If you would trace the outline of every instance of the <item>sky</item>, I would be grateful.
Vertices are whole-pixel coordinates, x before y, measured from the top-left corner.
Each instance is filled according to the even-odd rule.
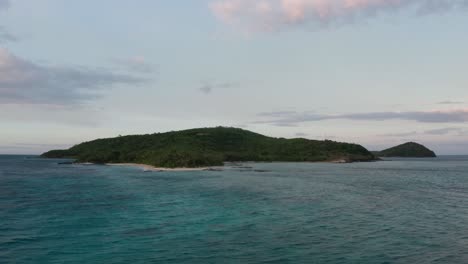
[[[51,149],[66,148],[84,141],[121,135],[154,133],[199,127],[230,126],[243,128],[270,136],[292,138],[327,139],[361,144],[370,150],[379,150],[409,141],[419,142],[441,154],[468,154],[468,0],[138,0],[76,0],[0,0],[0,154],[37,154]]]

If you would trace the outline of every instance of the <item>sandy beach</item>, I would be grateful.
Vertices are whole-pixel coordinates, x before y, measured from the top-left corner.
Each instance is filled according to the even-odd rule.
[[[141,168],[146,171],[201,171],[206,170],[213,169],[212,167],[208,167],[190,168],[169,168],[155,167],[150,165],[133,163],[108,163],[105,165],[114,166],[130,166],[137,167]]]

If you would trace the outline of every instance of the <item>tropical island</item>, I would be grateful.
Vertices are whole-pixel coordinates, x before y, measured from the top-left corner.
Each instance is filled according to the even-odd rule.
[[[433,151],[422,145],[414,142],[408,142],[403,144],[390,148],[377,152],[374,152],[375,155],[379,157],[408,157],[419,158],[436,157],[436,155]]]
[[[121,136],[113,138],[99,139],[79,144],[65,150],[53,150],[40,155],[47,158],[73,158],[77,163],[120,164],[144,164],[161,168],[192,168],[212,166],[221,166],[226,162],[242,162],[246,161],[267,162],[346,162],[373,161],[377,158],[365,148],[357,144],[344,143],[327,140],[312,140],[301,138],[290,139],[270,137],[239,128],[223,127],[201,128],[142,135]]]

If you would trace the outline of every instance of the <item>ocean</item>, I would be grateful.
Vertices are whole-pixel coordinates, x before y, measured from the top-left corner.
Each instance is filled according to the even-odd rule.
[[[33,156],[0,156],[0,263],[361,263],[468,263],[468,156],[441,157],[434,159],[399,159],[367,163],[338,164],[318,163],[253,163],[231,164],[221,171],[167,172],[146,172],[139,168],[90,165],[58,165],[63,160],[43,159]]]

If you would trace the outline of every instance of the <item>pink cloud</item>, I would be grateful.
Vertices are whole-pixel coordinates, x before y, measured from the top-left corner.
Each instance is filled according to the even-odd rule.
[[[243,12],[245,12],[244,9],[248,7],[247,2],[248,1],[240,0],[231,0],[227,1],[221,1],[215,2],[211,5],[211,9],[215,16],[224,22],[229,23],[231,23],[234,18],[238,16]]]
[[[210,7],[215,16],[227,24],[253,28],[255,29],[264,28],[267,23],[267,28],[278,28],[307,23],[315,24],[319,26],[328,24],[334,22],[345,23],[356,17],[364,17],[386,11],[404,8],[412,8],[413,11],[422,12],[432,12],[441,11],[440,4],[434,5],[434,0],[213,0]],[[445,0],[443,2],[444,10],[468,8],[468,0]]]

